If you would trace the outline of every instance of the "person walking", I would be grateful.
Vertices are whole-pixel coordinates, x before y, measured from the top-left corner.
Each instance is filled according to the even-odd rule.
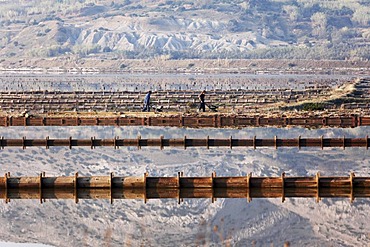
[[[148,91],[148,92],[145,97],[144,100],[144,105],[142,111],[145,112],[150,112],[150,98],[152,91]]]
[[[198,97],[200,101],[199,109],[197,110],[201,111],[201,109],[204,113],[205,111],[205,95],[206,91],[204,89]]]

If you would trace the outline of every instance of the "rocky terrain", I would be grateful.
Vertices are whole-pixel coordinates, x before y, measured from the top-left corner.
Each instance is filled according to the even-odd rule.
[[[279,58],[354,60],[369,60],[369,45],[367,41],[369,37],[370,4],[366,1],[349,1],[337,0],[330,4],[326,1],[316,0],[310,2],[289,0],[237,1],[222,0],[204,1],[139,1],[135,0],[115,1],[92,1],[88,0],[76,1],[58,1],[54,3],[47,1],[18,1],[2,0],[0,4],[0,54],[3,62],[10,58],[24,59],[39,58],[62,57],[66,63],[80,59],[98,58],[98,60],[115,60],[125,58],[144,59],[148,58],[160,60],[194,58],[212,59],[223,58]]]

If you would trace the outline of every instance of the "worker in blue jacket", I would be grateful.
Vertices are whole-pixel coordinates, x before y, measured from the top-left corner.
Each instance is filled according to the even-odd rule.
[[[151,96],[152,91],[148,91],[148,92],[145,97],[144,100],[144,105],[142,111],[145,112],[150,112],[150,94]]]

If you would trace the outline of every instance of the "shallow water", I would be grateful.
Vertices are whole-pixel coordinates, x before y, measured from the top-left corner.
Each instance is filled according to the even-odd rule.
[[[286,240],[293,246],[365,246],[370,240],[370,227],[368,223],[368,213],[370,209],[370,199],[357,199],[351,204],[349,199],[324,199],[317,203],[314,198],[289,198],[283,203],[278,199],[254,199],[249,203],[244,199],[221,199],[213,203],[208,199],[186,199],[179,205],[175,199],[157,200],[150,200],[145,204],[143,200],[117,200],[111,205],[108,200],[81,200],[77,205],[71,200],[47,200],[42,204],[37,200],[13,200],[8,204],[0,204],[0,218],[1,240],[16,242],[32,242],[50,244],[56,246],[75,246],[79,245],[96,246],[109,245],[116,246],[186,246],[223,246],[229,244],[233,246],[271,246],[282,246]],[[35,176],[44,170],[48,176],[73,175],[77,170],[80,175],[106,175],[113,171],[116,176],[141,176],[145,171],[154,176],[175,176],[178,171],[183,171],[185,176],[210,176],[214,170],[218,176],[242,176],[252,172],[254,176],[279,176],[284,171],[289,176],[312,176],[319,172],[324,176],[348,176],[352,170],[359,176],[369,176],[370,170],[369,151],[363,148],[327,148],[323,150],[316,148],[281,148],[277,150],[270,148],[235,148],[231,150],[227,148],[186,148],[166,148],[162,150],[150,147],[139,150],[130,147],[117,149],[102,147],[94,149],[83,147],[77,147],[70,149],[63,147],[50,147],[49,151],[44,148],[32,147],[25,149],[7,147],[0,151],[2,173],[9,172],[15,176]],[[141,127],[12,127],[0,129],[0,135],[6,138],[44,138],[48,136],[52,138],[89,138],[93,135],[97,138],[112,138],[116,136],[123,138],[134,138],[139,135],[145,138],[155,138],[162,135],[166,138],[180,138],[185,135],[190,138],[203,138],[208,135],[212,138],[250,138],[254,136],[261,138],[272,138],[276,135],[280,138],[311,137],[365,137],[369,132],[370,128],[366,127],[347,129],[330,128],[313,130],[297,128],[197,129]]]
[[[154,91],[177,90],[175,91],[193,90],[197,91],[206,90],[250,90],[283,89],[302,90],[306,87],[311,86],[325,86],[334,87],[342,84],[349,80],[353,80],[354,77],[350,75],[296,75],[282,74],[270,75],[240,74],[98,74],[84,75],[62,74],[0,74],[0,90],[8,91],[28,91],[35,90],[62,91],[122,91],[141,92],[150,90]]]

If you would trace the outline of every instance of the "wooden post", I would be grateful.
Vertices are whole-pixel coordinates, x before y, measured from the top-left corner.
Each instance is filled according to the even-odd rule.
[[[356,116],[352,116],[351,119],[351,126],[352,128],[356,127]]]
[[[45,172],[42,172],[42,177],[45,177]],[[45,200],[47,199],[43,198],[43,202],[47,201]]]
[[[43,173],[40,173],[39,176],[39,196],[40,202],[42,205],[43,201],[42,186],[42,179]]]
[[[69,140],[69,149],[72,149],[72,137],[70,135]]]
[[[231,124],[232,127],[236,127],[235,124],[235,118],[233,118],[235,117],[231,118],[232,123]]]
[[[137,149],[140,150],[141,148],[140,142],[141,138],[140,134],[137,138]]]
[[[211,176],[212,182],[212,202],[213,204],[216,199],[214,197],[214,181],[213,180],[215,176],[216,178],[216,172],[215,171],[211,173],[213,174]]]
[[[184,149],[186,149],[186,134],[184,137]]]
[[[251,189],[251,181],[252,173],[250,172],[247,176],[247,187],[248,185],[247,190],[247,199],[248,203],[251,202],[252,199],[250,195]]]
[[[300,151],[301,148],[301,136],[298,136],[298,147]]]
[[[109,191],[110,193],[110,204],[113,204],[113,192],[112,194],[113,186],[113,172],[110,172],[110,179],[109,183],[110,189],[109,187],[110,191]]]
[[[276,150],[277,148],[277,136],[275,134],[274,139],[274,144]]]
[[[342,145],[343,143],[343,150],[345,150],[345,136],[343,136]]]
[[[120,138],[117,136],[116,135],[113,141],[114,141],[114,149],[119,149],[119,146],[117,144],[117,140]]]
[[[180,173],[181,178],[182,177],[184,176],[184,172],[182,170]],[[184,200],[183,198],[180,198],[181,200],[182,203]],[[179,188],[179,197],[180,197],[180,191],[181,191]],[[180,186],[181,188],[181,184],[180,182]]]
[[[366,148],[368,151],[368,135],[366,135]]]
[[[5,173],[4,178],[4,191],[5,203],[8,203],[8,173]]]
[[[147,201],[147,182],[148,172],[145,172],[144,175],[144,202],[146,205]]]
[[[91,149],[94,149],[95,148],[94,144],[95,136],[93,137],[91,137]]]
[[[147,121],[147,125],[150,126],[151,126],[151,117],[146,118],[149,119]]]
[[[316,175],[316,178],[315,176],[317,191],[316,200],[317,204],[320,200],[320,174],[319,171]]]
[[[321,135],[321,148],[323,151],[324,144],[323,139],[323,135]]]
[[[46,149],[49,149],[49,136],[47,136],[46,139]]]
[[[74,178],[74,195],[75,203],[78,203],[78,172],[76,172]]]
[[[253,139],[253,148],[256,149],[256,136],[254,136]]]
[[[350,202],[353,203],[354,199],[354,193],[353,182],[355,175],[354,171],[353,173],[352,171],[350,174]]]
[[[180,186],[180,182],[181,172],[178,172],[177,177],[177,188],[179,192],[178,195],[178,199],[177,197],[178,201],[178,205],[179,204],[181,203],[180,192],[181,191]]]
[[[180,189],[180,182],[181,172],[178,172],[177,177],[177,188]]]
[[[163,150],[163,137],[164,139],[163,135],[161,136],[160,137],[160,150]]]
[[[233,146],[232,142],[233,140],[231,135],[229,140],[230,144],[230,148],[231,150]]]
[[[281,175],[282,185],[282,202],[286,201],[285,200],[285,173],[284,171]]]
[[[26,138],[24,135],[22,138],[22,146],[23,150],[26,149],[25,142]]]

